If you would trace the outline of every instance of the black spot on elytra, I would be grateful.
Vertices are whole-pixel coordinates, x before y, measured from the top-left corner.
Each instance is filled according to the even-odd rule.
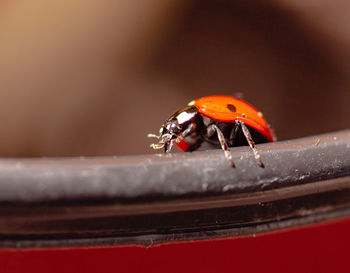
[[[236,112],[236,107],[235,106],[231,104],[227,104],[227,108],[232,112]]]

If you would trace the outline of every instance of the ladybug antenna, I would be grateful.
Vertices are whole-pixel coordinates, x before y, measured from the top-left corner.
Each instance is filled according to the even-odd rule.
[[[151,148],[156,149],[160,149],[164,147],[165,143],[162,143],[161,141],[158,143],[152,143],[150,146]],[[155,138],[159,139],[160,137],[160,136],[153,134],[147,134],[147,137],[151,138]]]
[[[150,146],[151,148],[156,149],[160,149],[164,147],[165,143],[160,140],[159,143],[152,143]],[[162,137],[159,135],[151,134],[147,134],[147,137],[151,138],[155,138],[159,139]]]
[[[151,138],[155,138],[159,139],[161,137],[159,135],[151,134],[147,134],[147,137]]]
[[[166,153],[170,151],[173,146],[174,142],[174,140],[172,140],[172,135],[170,134],[165,134],[161,136],[160,136],[153,134],[148,134],[147,137],[155,138],[160,139],[158,143],[153,143],[149,146],[154,149],[159,149],[164,148]]]

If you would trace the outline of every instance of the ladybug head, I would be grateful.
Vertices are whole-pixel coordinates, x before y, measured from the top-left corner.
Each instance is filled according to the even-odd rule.
[[[151,144],[152,149],[159,149],[164,148],[165,152],[169,152],[173,146],[175,142],[178,143],[182,140],[183,136],[182,133],[187,129],[189,124],[191,124],[198,112],[195,107],[186,107],[181,109],[169,117],[162,126],[159,131],[159,135],[152,134],[148,134],[148,137],[153,137],[159,139],[158,143]]]

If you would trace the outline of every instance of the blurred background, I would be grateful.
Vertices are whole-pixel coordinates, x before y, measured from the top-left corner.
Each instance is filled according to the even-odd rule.
[[[145,137],[147,133],[156,132],[167,117],[194,98],[212,94],[233,94],[242,93],[245,99],[263,112],[267,120],[274,128],[279,140],[289,139],[350,128],[350,2],[343,0],[277,0],[273,1],[217,0],[151,0],[85,1],[2,0],[0,7],[0,156],[83,156],[145,154],[154,152],[148,147],[152,140]]]

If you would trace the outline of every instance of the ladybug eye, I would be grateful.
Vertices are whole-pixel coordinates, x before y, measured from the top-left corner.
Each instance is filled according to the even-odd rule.
[[[227,108],[232,112],[236,112],[236,107],[235,106],[231,104],[227,104]]]

